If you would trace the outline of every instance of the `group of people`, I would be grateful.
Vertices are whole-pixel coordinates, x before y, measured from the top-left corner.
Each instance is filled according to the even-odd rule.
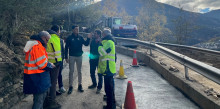
[[[66,90],[63,85],[62,78],[63,60],[65,59],[66,63],[69,63],[69,88],[67,93],[71,94],[73,90],[73,78],[75,62],[78,74],[78,92],[84,92],[82,85],[82,74],[81,70],[82,66],[82,56],[83,52],[82,48],[84,44],[86,46],[90,45],[90,53],[89,57],[90,69],[90,76],[93,83],[87,88],[92,89],[97,88],[96,94],[99,94],[102,88],[103,80],[104,75],[104,82],[107,104],[105,107],[107,109],[116,109],[115,95],[114,90],[114,79],[113,77],[116,72],[116,68],[115,65],[116,61],[115,42],[111,34],[111,29],[105,29],[102,31],[98,29],[88,35],[87,40],[86,40],[81,36],[79,34],[79,26],[72,26],[72,35],[68,36],[64,45],[64,41],[59,36],[60,32],[60,28],[57,24],[51,27],[51,30],[45,31],[41,31],[38,35],[34,35],[30,37],[31,40],[27,42],[24,48],[25,55],[24,76],[24,81],[23,90],[25,94],[33,94],[33,104],[32,109],[41,109],[45,108],[52,109],[58,109],[62,107],[56,100],[56,96],[66,92]],[[98,72],[98,85],[96,79],[96,68]],[[58,80],[59,91],[56,91],[56,86]]]

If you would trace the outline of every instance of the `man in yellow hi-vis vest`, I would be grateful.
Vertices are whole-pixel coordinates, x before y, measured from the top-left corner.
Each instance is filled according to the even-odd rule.
[[[98,46],[98,51],[100,55],[99,60],[98,69],[98,73],[100,73],[104,75],[105,92],[107,97],[107,104],[106,108],[109,109],[116,109],[115,97],[114,88],[114,80],[113,76],[116,72],[116,68],[115,61],[116,57],[115,48],[115,42],[111,34],[111,30],[109,29],[104,29],[103,34],[102,42],[101,43],[99,47]]]
[[[46,107],[44,104],[44,107],[53,108],[61,108],[61,105],[57,103],[55,99],[56,99],[56,86],[59,72],[60,66],[62,59],[61,54],[61,50],[60,37],[58,36],[60,33],[60,27],[57,25],[55,25],[51,27],[51,30],[47,31],[50,33],[51,37],[47,44],[47,49],[46,49],[48,56],[48,61],[55,64],[56,65],[55,69],[54,67],[50,73],[51,83],[50,91],[48,96],[45,101]]]

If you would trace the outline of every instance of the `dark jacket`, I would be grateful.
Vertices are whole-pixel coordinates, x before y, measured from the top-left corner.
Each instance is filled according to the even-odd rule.
[[[62,39],[60,39],[61,48],[61,52],[62,62],[64,58],[64,52],[65,54],[64,49],[64,40]]]
[[[31,74],[24,74],[24,78],[23,91],[25,94],[37,94],[45,92],[50,88],[51,84],[49,71],[52,69],[52,65],[48,62],[46,67],[44,69],[45,71],[41,73]],[[43,46],[47,44],[44,44],[44,43],[39,36],[35,35],[36,36],[32,36],[31,39],[40,41]]]
[[[65,52],[65,59],[68,59],[68,49],[69,51],[69,56],[75,56],[77,57],[82,56],[83,53],[82,48],[83,45],[88,46],[90,41],[90,38],[86,38],[88,39],[85,41],[82,36],[78,35],[76,36],[73,34],[67,37],[69,38],[66,39]]]
[[[99,59],[99,51],[98,53],[99,42],[96,41],[96,38],[92,38],[90,45],[90,53],[89,58],[92,59]]]

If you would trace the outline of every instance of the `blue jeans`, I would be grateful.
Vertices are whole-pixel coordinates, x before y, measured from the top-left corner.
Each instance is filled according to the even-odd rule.
[[[33,94],[33,99],[34,105],[33,103],[32,109],[43,109],[43,104],[45,99],[47,95],[47,91],[39,94]]]
[[[63,64],[63,60],[60,65],[60,67],[58,77],[58,82],[59,88],[63,87],[62,74]]]
[[[95,73],[97,66],[98,68],[98,63],[99,59],[91,59],[89,60],[90,64],[90,75],[92,82],[95,87],[96,85],[98,89],[102,89],[103,79],[102,74],[98,74],[98,87],[97,85]]]

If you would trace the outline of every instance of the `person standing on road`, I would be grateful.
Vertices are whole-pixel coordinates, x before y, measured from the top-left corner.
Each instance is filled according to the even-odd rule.
[[[115,42],[111,34],[111,30],[109,29],[104,29],[103,33],[103,37],[100,46],[98,47],[98,51],[100,55],[99,60],[98,69],[98,73],[102,73],[104,77],[104,81],[105,91],[107,98],[107,104],[106,108],[109,109],[116,109],[115,93],[114,90],[114,80],[113,76],[116,72],[116,63],[115,65],[116,60],[115,43]]]
[[[26,94],[33,94],[33,104],[32,109],[43,109],[43,103],[47,94],[47,92],[51,85],[50,76],[49,70],[50,70],[56,66],[52,63],[48,62],[48,57],[46,51],[47,43],[50,38],[51,37],[49,33],[45,31],[43,31],[36,35],[31,36],[32,41],[28,41],[25,46],[24,48],[25,56],[24,75],[24,79],[23,92]]]
[[[55,64],[56,65],[55,69],[54,67],[50,73],[51,81],[51,85],[49,94],[45,101],[45,107],[52,108],[61,108],[61,106],[58,102],[57,104],[56,97],[56,87],[59,71],[62,60],[61,54],[61,50],[60,37],[58,36],[60,33],[60,27],[58,25],[54,25],[50,28],[52,29],[48,31],[50,33],[51,37],[47,44],[48,61]]]
[[[64,40],[60,38],[61,50],[62,61],[61,62],[58,76],[58,83],[59,89],[56,93],[56,95],[61,95],[61,94],[66,92],[66,90],[63,86],[62,72],[63,68],[64,53]]]
[[[73,31],[72,35],[68,36],[67,40],[66,38],[65,53],[65,59],[68,64],[69,62],[69,87],[68,94],[71,94],[73,89],[73,76],[75,64],[76,63],[78,74],[78,91],[80,92],[84,92],[82,85],[82,75],[81,71],[82,63],[82,56],[83,52],[82,49],[83,45],[88,46],[90,41],[90,37],[89,35],[86,41],[85,41],[83,37],[79,35],[79,26],[74,25],[73,27],[72,25],[72,31]],[[68,57],[68,51],[69,53],[69,60]]]
[[[98,66],[99,59],[99,55],[98,48],[101,40],[101,36],[102,32],[101,30],[95,30],[94,35],[91,41],[90,46],[90,53],[89,57],[90,61],[89,59],[90,65],[90,76],[92,81],[92,85],[88,86],[89,89],[92,89],[97,87],[97,89],[96,93],[99,94],[102,88],[103,80],[102,74],[100,73],[98,73],[98,87],[97,85],[95,73],[96,69]]]

